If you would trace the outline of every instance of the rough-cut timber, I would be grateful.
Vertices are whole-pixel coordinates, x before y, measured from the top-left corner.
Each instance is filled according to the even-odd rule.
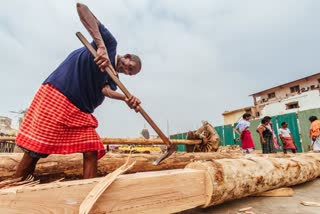
[[[289,158],[277,158],[253,157],[237,159],[223,159],[193,163],[189,164],[185,169],[139,173],[120,176],[102,195],[97,201],[93,208],[91,213],[173,213],[200,206],[206,207],[254,194],[282,187],[296,185],[317,178],[320,174],[320,154],[312,153]],[[0,190],[0,213],[16,212],[33,213],[53,212],[62,213],[71,213],[78,212],[80,204],[90,191],[101,178],[39,185],[34,187],[26,187],[16,190]],[[38,202],[41,197],[41,203]]]
[[[133,138],[101,138],[102,142],[105,144],[126,144],[145,145],[160,145],[165,144],[162,139],[153,139]],[[174,144],[183,144],[190,145],[199,144],[203,141],[199,140],[193,140],[181,139],[179,140],[173,139],[169,141],[173,143]],[[3,141],[15,141],[15,137],[0,137],[0,142]]]
[[[237,159],[223,159],[212,161],[190,163],[186,168],[198,169],[202,169],[207,171],[211,181],[207,184],[207,188],[209,197],[204,207],[216,205],[227,201],[236,199],[282,187],[293,186],[317,178],[320,174],[320,155],[316,153],[312,153],[308,154],[299,155],[289,158],[271,158],[256,157],[252,156],[247,158]]]
[[[134,138],[101,138],[102,142],[105,144],[129,144],[148,145],[158,145],[165,144],[162,139],[152,139]],[[181,140],[174,139],[170,139],[170,143],[171,142],[174,144],[183,144],[190,145],[199,144],[203,141],[199,140],[195,140],[179,139]]]
[[[204,204],[206,200],[204,183],[206,178],[204,170],[181,169],[179,170],[174,170],[155,172],[146,172],[119,176],[117,180],[105,191],[92,208],[91,213],[170,213],[193,208]],[[0,191],[0,213],[78,213],[80,205],[87,195],[102,178],[92,179],[45,184],[34,187],[25,187],[19,190],[14,191],[6,189]]]
[[[156,167],[151,163],[161,155],[159,154],[132,154],[131,159],[137,163],[128,171],[129,173],[149,171],[153,171],[173,169],[181,169],[191,162],[197,160],[207,160],[223,158],[239,158],[244,156],[242,154],[222,153],[175,153]],[[40,178],[42,182],[46,181],[50,181],[64,177],[68,179],[78,178],[82,177],[83,166],[82,163],[83,159],[82,154],[71,154],[69,155],[51,155],[47,158],[41,159],[38,163],[36,168],[35,175]],[[13,178],[16,168],[16,167],[23,155],[22,153],[4,153],[0,155],[0,181],[6,179]],[[113,171],[125,163],[128,156],[127,154],[123,154],[107,153],[103,158],[98,161],[98,174],[101,176]]]

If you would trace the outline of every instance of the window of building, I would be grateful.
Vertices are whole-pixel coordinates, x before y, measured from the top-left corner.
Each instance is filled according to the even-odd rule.
[[[271,93],[269,93],[268,96],[269,99],[275,98],[275,92]]]
[[[260,112],[256,112],[256,117],[260,117]]]
[[[292,93],[299,92],[300,90],[300,86],[298,85],[296,86],[290,87],[291,94]]]
[[[314,90],[315,89],[315,85],[311,85],[311,90]]]
[[[292,103],[288,103],[286,104],[286,108],[287,110],[292,109],[299,108],[299,103],[297,102],[290,102]]]
[[[320,79],[318,79],[318,83],[320,83]]]

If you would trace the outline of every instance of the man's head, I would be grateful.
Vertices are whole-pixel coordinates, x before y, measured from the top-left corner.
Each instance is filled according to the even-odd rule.
[[[250,113],[246,113],[244,114],[243,115],[243,119],[248,121],[249,119],[250,121],[251,115]]]
[[[272,118],[269,116],[265,116],[264,119],[268,122],[270,122]]]
[[[309,120],[311,123],[315,121],[316,119],[317,121],[317,117],[315,116],[311,116],[310,115]]]
[[[264,117],[261,121],[261,124],[266,125],[268,124],[268,120],[265,118]]]
[[[288,127],[288,123],[286,122],[282,122],[281,125],[282,128],[287,128]]]
[[[122,73],[128,75],[135,75],[140,72],[142,65],[140,58],[136,55],[132,54],[127,54],[123,56],[118,56],[117,59],[116,71],[119,73]]]

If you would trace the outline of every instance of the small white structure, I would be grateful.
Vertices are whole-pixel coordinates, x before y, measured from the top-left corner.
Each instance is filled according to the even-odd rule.
[[[0,135],[11,136],[15,136],[17,132],[17,130],[12,128],[11,125],[12,121],[13,120],[8,117],[2,116],[0,116]]]

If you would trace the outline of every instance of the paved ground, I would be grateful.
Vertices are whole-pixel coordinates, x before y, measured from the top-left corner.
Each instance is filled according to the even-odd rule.
[[[303,184],[293,187],[295,193],[293,197],[249,197],[233,201],[228,202],[217,206],[204,209],[197,208],[187,211],[182,212],[179,214],[196,214],[200,213],[207,214],[236,214],[239,209],[247,207],[253,207],[252,211],[256,214],[308,214],[320,214],[320,207],[309,207],[301,205],[300,202],[303,201],[320,202],[320,177],[319,179]]]

